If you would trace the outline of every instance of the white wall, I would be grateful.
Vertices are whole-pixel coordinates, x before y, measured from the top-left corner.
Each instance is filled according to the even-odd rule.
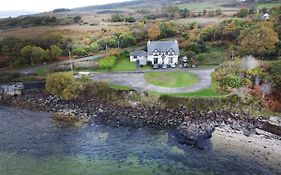
[[[130,56],[130,61],[133,62],[137,62],[135,61],[139,60],[140,65],[146,65],[147,63],[147,58],[144,56],[137,56],[137,58],[134,58],[134,56]]]
[[[154,63],[154,58],[158,58],[158,63],[156,64],[162,64],[162,55],[155,56],[153,55],[148,55],[147,61],[151,61],[153,65]],[[164,64],[169,64],[169,58],[172,57],[173,57],[173,63],[178,64],[178,55],[168,56],[167,54],[164,59]]]

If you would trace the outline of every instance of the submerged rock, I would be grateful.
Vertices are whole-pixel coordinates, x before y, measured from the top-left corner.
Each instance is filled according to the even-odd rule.
[[[175,135],[176,139],[179,143],[191,145],[196,147],[201,148],[201,145],[198,143],[202,143],[201,142],[212,137],[212,133],[213,133],[215,129],[215,125],[210,123],[200,123],[200,121],[184,121],[176,130]]]

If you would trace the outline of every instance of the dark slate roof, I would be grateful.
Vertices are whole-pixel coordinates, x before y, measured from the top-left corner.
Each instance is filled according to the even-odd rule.
[[[148,41],[147,45],[147,49],[148,53],[147,51],[148,54],[152,54],[155,49],[156,49],[160,52],[168,52],[171,48],[178,56],[179,54],[179,46],[177,41],[176,40],[174,41]]]
[[[147,53],[145,51],[141,50],[137,50],[132,52],[131,51],[130,56],[147,56]]]

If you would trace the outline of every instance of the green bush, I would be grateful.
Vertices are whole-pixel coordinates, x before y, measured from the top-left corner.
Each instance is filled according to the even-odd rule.
[[[85,48],[79,47],[73,49],[73,54],[77,56],[84,56],[88,54]]]
[[[55,95],[64,99],[67,100],[73,99],[76,95],[77,89],[78,91],[79,84],[75,79],[73,74],[70,72],[58,72],[60,73],[56,73],[50,74],[48,75],[46,81],[46,91],[51,94],[54,95]]]
[[[218,85],[219,90],[228,92],[231,91],[232,88],[236,88],[240,86],[241,84],[241,80],[239,76],[240,76],[241,70],[240,65],[240,61],[236,61],[232,62],[226,62],[217,67],[215,71],[212,74],[213,81]]]
[[[110,57],[100,59],[99,64],[99,68],[104,69],[110,70],[113,69],[114,65],[115,66],[117,59],[116,57],[112,56]]]
[[[226,75],[221,83],[222,86],[225,87],[233,89],[234,88],[239,88],[241,85],[241,78],[238,76],[232,73],[230,73]]]

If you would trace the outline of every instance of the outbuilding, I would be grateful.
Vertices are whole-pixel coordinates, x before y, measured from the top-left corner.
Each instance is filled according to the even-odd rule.
[[[130,53],[130,61],[135,62],[139,65],[142,66],[147,64],[147,53],[145,51],[141,50],[137,50]]]

